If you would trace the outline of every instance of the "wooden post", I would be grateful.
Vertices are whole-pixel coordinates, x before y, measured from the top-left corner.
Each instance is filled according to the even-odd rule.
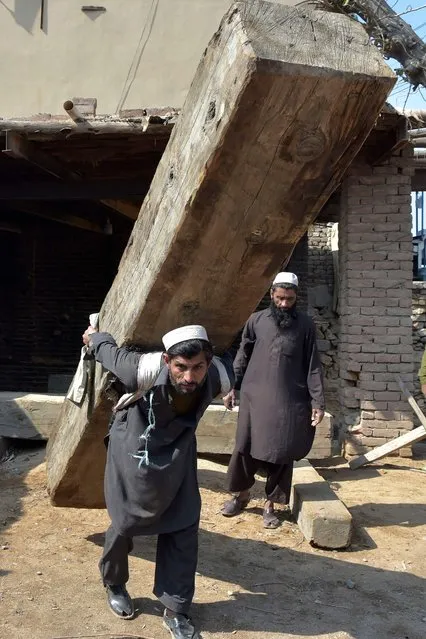
[[[77,107],[72,100],[68,100],[64,102],[63,106],[68,115],[76,124],[90,126],[88,121],[81,113]]]
[[[380,459],[397,451],[402,448],[413,444],[426,438],[426,417],[413,397],[404,384],[401,378],[397,374],[396,379],[402,391],[411,407],[421,422],[420,426],[376,448],[350,461],[349,465],[352,470],[357,469],[366,464]]]
[[[228,346],[294,247],[341,180],[347,168],[368,135],[396,79],[359,23],[345,16],[321,11],[311,6],[292,7],[258,1],[232,5],[201,60],[181,114],[143,204],[114,282],[100,311],[100,329],[112,333],[119,344],[138,343],[157,349],[165,332],[184,323],[203,323],[218,351]],[[105,455],[102,439],[106,431],[111,407],[103,392],[105,380],[98,369],[90,416],[87,401],[79,408],[66,401],[57,432],[51,439],[48,454],[48,486],[53,504],[65,506],[94,507],[104,506],[102,483]]]

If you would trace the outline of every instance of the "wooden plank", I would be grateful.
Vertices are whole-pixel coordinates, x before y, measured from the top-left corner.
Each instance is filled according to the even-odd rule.
[[[9,181],[0,183],[0,200],[71,200],[94,199],[92,200],[138,198],[143,199],[148,190],[152,171],[141,171],[140,179],[127,180],[117,179],[113,180],[107,179],[72,181],[73,180],[59,182],[49,181],[44,182],[23,180],[14,182]]]
[[[377,50],[370,46],[362,26],[346,17],[307,6],[292,7],[256,1],[236,4],[229,10],[203,56],[182,111],[143,204],[116,277],[101,310],[100,329],[112,332],[119,344],[137,342],[148,348],[157,348],[165,331],[185,323],[203,323],[219,352],[230,343],[294,247],[341,180],[347,168],[371,130],[395,78]],[[61,416],[60,427],[50,442],[48,458],[48,483],[53,504],[66,506],[95,507],[104,505],[102,481],[105,457],[102,440],[110,413],[110,404],[102,393],[105,381],[99,370],[89,418],[87,401],[80,409],[67,401]]]
[[[72,180],[78,181],[82,179],[81,175],[65,166],[50,155],[38,149],[36,143],[26,139],[17,133],[11,132],[6,135],[6,149],[2,151],[6,155],[15,159],[25,160],[40,169],[61,180]],[[106,206],[113,209],[128,218],[136,220],[141,207],[124,200],[105,199],[99,201]]]
[[[395,136],[393,144],[387,150],[380,149],[378,155],[376,150],[376,158],[372,158],[371,164],[378,165],[382,164],[390,158],[394,154],[395,154],[411,144],[411,143],[408,137],[408,121],[406,117],[401,116],[399,120],[399,124],[394,133]]]
[[[380,459],[397,451],[405,446],[411,445],[426,438],[426,428],[422,425],[408,432],[403,435],[392,440],[383,445],[376,448],[350,461],[349,465],[352,470],[354,470],[366,464]]]
[[[84,218],[68,214],[61,211],[54,212],[40,206],[35,203],[15,202],[12,207],[17,211],[19,211],[44,219],[61,224],[88,231],[102,234],[106,233],[105,228]]]
[[[406,398],[410,406],[420,421],[422,425],[426,428],[426,417],[415,400],[414,398],[405,385],[402,379],[399,375],[395,375],[396,380],[400,387],[402,392]]]
[[[80,179],[79,175],[66,168],[60,163],[46,153],[39,150],[34,142],[27,140],[18,134],[10,131],[6,136],[6,147],[3,151],[4,154],[15,159],[20,159],[28,162],[57,178],[71,180],[76,179]]]
[[[400,376],[396,375],[397,382],[411,407],[421,422],[421,426],[380,446],[349,462],[350,467],[354,470],[368,463],[379,459],[395,452],[402,448],[413,444],[426,438],[426,417],[413,397],[404,384]]]
[[[75,123],[65,116],[64,119],[56,118],[48,118],[37,120],[4,119],[0,118],[0,131],[5,132],[7,131],[26,134],[29,138],[42,139],[63,138],[71,136],[88,135],[98,136],[109,135],[139,136],[150,135],[154,133],[162,134],[170,131],[176,119],[174,112],[171,117],[153,118],[153,116],[143,116],[124,120],[117,117],[91,118],[86,119],[90,125],[90,130]]]
[[[141,206],[128,201],[122,200],[102,199],[100,202],[106,206],[118,212],[128,218],[134,221],[137,219]]]

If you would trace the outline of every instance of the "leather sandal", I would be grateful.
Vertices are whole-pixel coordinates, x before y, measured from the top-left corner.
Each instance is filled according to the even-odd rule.
[[[263,524],[264,528],[269,529],[275,529],[279,527],[280,526],[280,522],[273,509],[269,508],[270,509],[264,509],[263,512]]]
[[[251,498],[242,499],[238,496],[234,496],[233,498],[225,502],[222,508],[221,512],[223,516],[228,517],[233,517],[240,514],[247,506]]]

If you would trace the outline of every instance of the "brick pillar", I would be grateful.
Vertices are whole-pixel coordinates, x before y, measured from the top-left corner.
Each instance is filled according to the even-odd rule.
[[[340,296],[341,330],[339,348],[339,366],[340,376],[339,401],[346,427],[345,440],[345,452],[349,455],[358,454],[385,443],[412,428],[412,415],[407,402],[402,396],[394,375],[399,373],[410,389],[412,385],[413,357],[411,313],[412,289],[411,192],[411,148],[393,156],[384,166],[353,165],[342,189],[342,207],[339,231],[340,251]],[[411,449],[401,449],[400,454],[409,455]]]

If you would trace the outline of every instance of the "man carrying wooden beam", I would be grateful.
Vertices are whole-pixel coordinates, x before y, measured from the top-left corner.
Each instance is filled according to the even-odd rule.
[[[307,455],[312,446],[316,426],[322,421],[324,414],[324,395],[322,369],[317,349],[315,325],[309,317],[296,309],[298,286],[298,278],[294,273],[282,272],[275,277],[270,291],[271,301],[269,308],[251,315],[244,328],[241,342],[234,364],[236,381],[235,388],[241,388],[241,398],[235,447],[228,470],[228,488],[235,496],[224,504],[222,515],[229,517],[239,514],[247,505],[250,499],[249,490],[254,485],[256,472],[260,469],[266,470],[266,500],[263,513],[263,524],[265,528],[278,528],[279,521],[274,511],[274,502],[289,503],[294,460],[299,460]],[[235,402],[235,393],[233,389],[224,400],[227,407],[232,408]]]
[[[120,618],[129,619],[134,616],[134,607],[125,585],[129,579],[128,554],[132,549],[132,537],[139,535],[158,535],[154,593],[165,606],[163,623],[175,639],[198,639],[199,635],[187,614],[193,598],[198,546],[198,531],[201,503],[197,479],[197,465],[195,432],[199,421],[214,397],[227,394],[234,384],[231,359],[213,357],[213,351],[204,326],[192,325],[172,330],[163,337],[165,352],[141,354],[118,347],[111,335],[88,328],[82,339],[99,363],[119,379],[126,391],[114,408],[115,416],[108,438],[108,450],[105,477],[105,498],[112,524],[106,534],[104,550],[99,566],[111,611]]]

